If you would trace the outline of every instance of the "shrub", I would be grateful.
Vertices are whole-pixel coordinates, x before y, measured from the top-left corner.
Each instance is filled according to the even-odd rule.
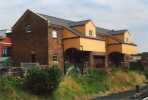
[[[130,65],[130,69],[132,70],[143,71],[144,70],[144,66],[140,63],[142,62],[131,62]]]
[[[3,98],[4,96],[5,99],[3,100],[16,100],[18,98],[17,91],[16,90],[20,88],[21,84],[21,80],[18,79],[14,77],[1,76],[0,79],[0,97]]]
[[[62,77],[60,76],[62,76],[62,72],[58,67],[57,65],[53,65],[53,66],[45,71],[48,73],[48,77],[50,81],[49,83],[50,87],[50,90],[55,90],[58,86],[60,82]]]
[[[12,62],[10,58],[5,58],[4,60],[0,62],[0,65],[3,66],[8,67],[6,66],[11,66],[12,64]]]
[[[45,70],[46,69],[33,68],[29,70],[28,71],[26,76],[25,79],[24,85],[26,89],[30,91],[30,92],[35,94],[42,95],[49,93],[51,93],[58,87],[61,77],[61,72],[58,68],[53,66],[53,67],[50,68]]]
[[[105,71],[94,69],[88,69],[85,74],[84,76],[90,78],[90,79],[94,79],[100,81],[102,81],[106,79],[107,77],[107,73]]]
[[[148,80],[148,70],[145,70],[144,73],[145,76]]]

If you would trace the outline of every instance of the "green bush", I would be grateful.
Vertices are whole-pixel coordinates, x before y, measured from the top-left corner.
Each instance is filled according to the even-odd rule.
[[[42,95],[46,94],[51,93],[58,87],[61,77],[61,76],[60,72],[61,73],[60,69],[58,69],[58,68],[54,66],[50,68],[45,70],[46,69],[33,68],[28,71],[26,76],[25,77],[25,81],[24,83],[25,89],[29,90],[30,92],[35,94]]]
[[[50,87],[50,91],[51,89],[52,91],[56,89],[58,86],[60,82],[62,77],[60,76],[62,76],[62,72],[58,67],[57,65],[53,65],[53,66],[45,71],[48,73],[48,77],[50,81],[49,83]]]
[[[3,59],[4,60],[0,62],[0,65],[4,67],[11,66],[12,64],[12,62],[10,58],[6,57]]]
[[[144,73],[145,76],[148,80],[148,70],[145,70]]]
[[[15,77],[1,76],[0,79],[0,100],[17,100],[18,97],[17,92],[18,89],[21,89],[22,84],[22,80],[19,79]]]
[[[140,63],[142,62],[131,62],[130,65],[130,69],[132,70],[143,71],[144,70],[144,66]]]
[[[98,81],[102,81],[106,79],[107,77],[107,73],[105,71],[94,69],[88,69],[84,75],[86,77],[91,78],[89,79],[94,79]]]

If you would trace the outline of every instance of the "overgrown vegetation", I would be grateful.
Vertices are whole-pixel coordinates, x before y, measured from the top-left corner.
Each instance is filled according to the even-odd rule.
[[[38,69],[33,69],[29,71],[26,78],[25,79],[21,78],[9,77],[0,77],[0,100],[48,100],[52,99],[53,100],[82,100],[82,99],[86,100],[91,96],[95,94],[100,95],[107,93],[117,92],[134,87],[139,84],[143,84],[146,80],[145,76],[141,73],[136,71],[128,70],[114,69],[110,72],[109,73],[102,71],[101,71],[94,69],[88,69],[83,75],[75,73],[72,72],[71,74],[67,75],[61,80],[61,75],[62,77],[60,70],[56,67],[52,67],[54,68],[44,70]],[[28,90],[35,91],[33,92],[39,91],[36,93],[43,91],[43,93],[50,93],[52,89],[55,90],[52,95],[48,95],[42,96],[34,95],[29,92],[23,89],[23,85],[24,81],[27,86],[28,86]],[[47,87],[49,86],[48,91],[44,88]],[[29,86],[27,85],[31,85],[32,86]],[[38,90],[40,89],[41,91]]]
[[[77,74],[76,72],[75,74],[73,73],[70,75],[65,77],[65,78],[61,83],[57,91],[55,91],[55,99],[60,100],[68,100],[73,99],[78,100],[85,99],[85,100],[89,98],[91,94],[92,95],[95,94],[100,95],[108,93],[119,92],[124,91],[122,90],[127,90],[136,86],[137,85],[144,84],[144,83],[146,80],[145,76],[141,73],[134,71],[130,70],[126,70],[118,69],[116,68],[109,73],[103,72],[105,71],[101,71],[94,69],[90,69],[83,75]],[[63,97],[65,98],[62,98]]]
[[[51,93],[57,88],[60,82],[62,74],[61,70],[58,68],[56,67],[58,66],[52,66],[52,67],[47,69],[33,68],[29,70],[28,71],[24,81],[24,85],[26,89],[30,92],[34,94],[43,95]]]

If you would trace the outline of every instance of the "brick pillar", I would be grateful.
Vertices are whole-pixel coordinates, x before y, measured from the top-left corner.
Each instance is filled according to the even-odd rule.
[[[91,52],[89,56],[89,61],[90,67],[94,67],[94,57]]]
[[[109,61],[107,53],[105,56],[105,68],[108,68],[109,63],[108,65],[108,63]]]
[[[123,56],[124,63],[124,67],[130,68],[129,67],[129,62],[130,64],[129,59],[130,61],[129,56],[130,55],[123,55],[124,57]]]

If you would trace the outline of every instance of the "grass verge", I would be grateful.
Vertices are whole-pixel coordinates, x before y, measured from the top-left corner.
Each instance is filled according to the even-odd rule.
[[[89,69],[84,75],[76,74],[72,74],[68,76],[64,76],[64,77],[59,86],[54,92],[52,96],[39,96],[31,94],[23,90],[22,83],[23,85],[23,79],[19,78],[11,77],[0,77],[0,100],[82,100],[82,99],[86,100],[93,95],[97,94],[98,95],[106,94],[107,92],[111,93],[116,92],[118,92],[129,89],[129,88],[134,87],[137,85],[143,84],[146,80],[144,74],[134,71],[128,70],[124,70],[118,69],[114,70],[109,73],[104,72],[93,69]]]

